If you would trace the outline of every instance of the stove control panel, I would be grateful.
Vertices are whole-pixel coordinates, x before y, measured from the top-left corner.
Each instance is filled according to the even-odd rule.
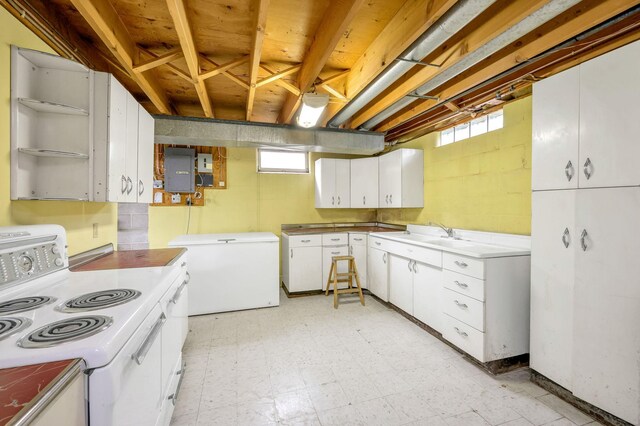
[[[29,246],[15,247],[14,249],[0,252],[0,286],[16,284],[20,282],[28,281],[55,271],[61,269],[64,265],[63,252],[65,251],[54,241]]]

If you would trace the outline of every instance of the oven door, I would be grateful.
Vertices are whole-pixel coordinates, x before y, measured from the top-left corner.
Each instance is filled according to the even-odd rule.
[[[104,367],[93,370],[89,377],[89,422],[91,426],[134,425],[154,425],[158,419],[163,402],[162,381],[162,349],[161,334],[166,321],[166,315],[157,304],[121,351],[117,355],[111,363]]]

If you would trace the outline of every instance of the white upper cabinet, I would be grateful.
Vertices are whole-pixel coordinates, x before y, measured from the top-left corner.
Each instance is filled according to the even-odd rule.
[[[92,106],[93,73],[81,64],[54,55],[11,46],[11,199],[56,200],[92,200],[92,177],[91,168],[93,147],[91,121],[93,113]]]
[[[638,76],[640,72],[640,42],[635,42],[580,65],[580,152],[579,177],[580,187],[640,186],[640,102],[640,80]]]
[[[415,149],[399,149],[379,157],[379,207],[384,208],[418,208],[424,206],[424,168],[423,151]]]
[[[378,208],[378,157],[366,158],[354,159],[350,161],[351,173],[351,208]]]
[[[579,68],[575,67],[534,84],[533,92],[533,115],[532,186],[533,190],[562,189],[578,188],[579,156],[579,101],[580,97]]]
[[[111,74],[95,72],[95,104],[94,137],[95,154],[94,165],[94,201],[129,202],[151,202],[153,175],[153,136],[154,128],[153,119]]]
[[[344,159],[321,158],[315,161],[315,208],[350,208],[350,160]]]

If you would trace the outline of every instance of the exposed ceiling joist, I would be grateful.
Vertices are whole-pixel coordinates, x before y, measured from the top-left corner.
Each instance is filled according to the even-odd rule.
[[[173,64],[167,62],[166,65],[172,73],[190,83],[193,84],[193,80],[191,79],[190,75],[185,72]],[[139,51],[144,54],[148,55],[152,60],[160,57],[156,54],[146,49],[139,47]]]
[[[159,111],[164,114],[171,114],[172,111],[165,91],[159,85],[151,73],[139,73],[134,70],[134,58],[137,58],[137,48],[131,39],[124,25],[121,21],[116,11],[108,0],[96,0],[92,1],[78,0],[69,0],[88,23],[129,75],[139,86]]]
[[[260,80],[256,83],[256,87],[260,87],[264,85],[268,84],[280,79],[296,72],[300,69],[300,65],[296,65],[291,67],[290,67],[279,72],[271,73],[271,75]],[[264,70],[264,65],[259,67]]]
[[[207,56],[200,53],[200,58],[214,67],[213,69],[205,72],[201,75],[206,75],[210,73],[219,69],[222,71],[220,73],[235,83],[239,85],[245,89],[249,89],[249,84],[236,75],[230,72],[229,69],[234,68],[230,66],[227,67],[219,64]],[[246,57],[242,62],[242,63],[246,62]]]
[[[167,5],[175,27],[189,72],[205,115],[205,117],[214,118],[213,108],[206,87],[204,80],[199,78],[200,71],[199,58],[198,52],[196,48],[187,14],[186,8],[183,0],[167,0]]]
[[[249,56],[244,56],[239,58],[217,66],[209,71],[203,72],[199,75],[200,80],[205,80],[223,73],[237,67],[238,66],[245,63],[249,60]]]
[[[331,2],[317,30],[312,43],[304,58],[297,80],[297,84],[301,93],[305,93],[310,89],[325,65],[327,60],[335,48],[338,42],[348,27],[364,0],[336,0]],[[286,98],[278,119],[278,123],[289,123],[297,110],[301,101],[300,97],[290,94]]]
[[[152,59],[142,62],[134,67],[134,71],[140,73],[152,69],[161,65],[166,64],[182,57],[183,55],[181,49],[174,49],[164,54]]]
[[[262,47],[264,38],[267,18],[267,12],[270,0],[252,0],[252,4],[254,9],[254,28],[252,44],[249,63],[249,88],[246,109],[246,120],[251,122],[253,110],[253,107],[257,85]]]
[[[275,80],[276,84],[290,92],[292,95],[300,97],[301,93],[300,90],[295,86],[289,83],[285,79],[280,78]],[[260,68],[269,73],[273,75],[278,74],[274,70],[264,64],[260,64]]]

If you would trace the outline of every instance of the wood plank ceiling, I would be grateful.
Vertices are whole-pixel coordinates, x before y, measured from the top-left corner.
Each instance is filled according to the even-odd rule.
[[[0,0],[0,4],[29,26],[58,52],[98,70],[112,72],[152,113],[264,122],[294,123],[302,94],[314,89],[332,96],[324,124],[353,100],[426,31],[442,23],[442,15],[473,0],[83,0]],[[386,132],[388,141],[404,141],[487,112],[511,100],[529,94],[531,83],[640,37],[640,1],[620,0],[581,0],[576,4],[431,89],[428,99],[419,98],[374,125],[371,130]],[[341,127],[356,129],[417,89],[442,74],[544,6],[563,0],[498,0],[420,60],[439,67],[415,65],[383,91],[353,113]]]

